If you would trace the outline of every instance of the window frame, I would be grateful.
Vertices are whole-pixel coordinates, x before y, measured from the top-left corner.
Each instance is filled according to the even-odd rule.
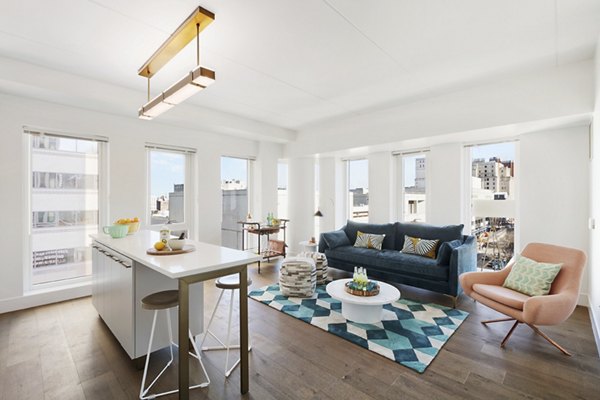
[[[397,173],[395,181],[397,185],[396,196],[396,220],[404,222],[413,222],[404,220],[405,214],[405,201],[406,197],[405,188],[405,169],[404,164],[406,158],[417,158],[422,155],[426,160],[425,189],[425,199],[426,203],[425,208],[425,214],[424,221],[417,221],[421,223],[427,223],[430,216],[430,203],[431,205],[430,183],[431,169],[428,160],[429,149],[419,149],[419,150],[399,152],[394,152],[393,154],[396,158],[396,169]]]
[[[27,228],[23,230],[24,244],[22,250],[23,270],[23,290],[24,294],[31,293],[58,290],[70,287],[89,284],[92,280],[92,274],[84,276],[42,283],[33,284],[33,242],[32,237],[33,229],[32,225],[33,220],[32,197],[34,193],[33,182],[33,166],[32,147],[34,138],[41,137],[75,139],[93,141],[97,143],[98,173],[98,229],[107,224],[109,211],[108,204],[109,172],[108,168],[109,144],[109,139],[103,136],[80,134],[75,134],[35,128],[24,126],[22,138],[22,152],[23,156],[22,163],[23,179],[22,194],[25,204],[23,208],[22,223]],[[55,147],[49,146],[46,150],[61,151]],[[51,211],[54,215],[54,220],[58,216],[58,211]],[[87,189],[64,189],[68,191],[77,190],[85,191]],[[43,190],[55,190],[57,189],[41,188]]]
[[[367,165],[367,191],[369,184],[369,174],[368,170],[369,166],[369,160],[367,156],[363,156],[365,157],[348,158],[341,160],[345,162],[345,169],[344,167],[345,175],[345,189],[344,202],[346,219],[349,221],[355,221],[352,217],[352,212],[353,204],[350,204],[348,200],[349,199],[350,185],[350,163],[357,161],[366,161]],[[364,223],[368,223],[370,219],[369,206],[368,204],[367,213],[368,211],[367,219]],[[364,222],[362,221],[356,221],[359,222]]]
[[[179,231],[186,230],[188,238],[194,238],[196,230],[194,202],[195,194],[194,175],[196,159],[196,153],[195,149],[170,146],[166,145],[152,144],[146,143],[146,160],[147,164],[145,213],[143,219],[148,229],[156,231],[159,231],[163,224],[151,224],[151,183],[152,178],[151,155],[153,151],[158,152],[179,154],[184,156],[184,217],[182,222],[168,223],[170,230],[175,231]]]

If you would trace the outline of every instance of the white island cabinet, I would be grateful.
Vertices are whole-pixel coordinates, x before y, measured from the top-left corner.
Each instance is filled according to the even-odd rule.
[[[146,355],[153,315],[152,311],[141,309],[141,299],[147,295],[158,291],[178,289],[178,282],[152,269],[147,259],[139,257],[154,243],[154,234],[143,230],[135,235],[115,240],[105,235],[92,235],[92,274],[93,278],[92,295],[92,302],[101,317],[132,360]],[[203,310],[203,282],[190,286],[190,328],[196,336],[202,332]],[[152,351],[168,346],[167,323],[163,313],[159,313]],[[178,336],[178,312],[174,308],[171,313],[173,336],[176,343]],[[177,256],[159,256],[163,257],[179,257]]]

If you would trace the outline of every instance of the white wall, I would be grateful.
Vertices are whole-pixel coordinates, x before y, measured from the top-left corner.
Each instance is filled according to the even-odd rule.
[[[520,228],[520,243],[522,249],[528,242],[542,242],[577,248],[589,253],[588,213],[589,173],[588,157],[589,145],[588,128],[584,126],[522,135],[520,142],[520,158],[516,168],[519,177],[518,190],[519,218],[517,222]],[[589,268],[585,269],[581,293],[587,296]],[[582,298],[579,303],[587,305],[587,298]]]
[[[331,157],[324,157],[319,159],[319,197],[320,195],[319,208],[323,215],[320,222],[320,232],[326,232],[331,231],[337,228],[336,224],[335,211],[336,189],[335,185],[336,179],[335,158]]]
[[[161,124],[160,120],[148,121],[87,111],[82,109],[7,95],[0,95],[0,137],[2,141],[0,148],[0,208],[3,214],[3,227],[0,231],[0,240],[3,250],[2,264],[0,270],[0,312],[36,304],[31,296],[23,297],[23,262],[26,250],[24,243],[29,219],[27,213],[28,190],[25,180],[27,173],[24,156],[27,149],[23,147],[23,125],[34,126],[59,131],[107,136],[109,140],[109,222],[121,217],[144,216],[147,202],[146,185],[147,166],[145,142],[193,147],[197,149],[196,160],[197,169],[194,173],[197,190],[196,207],[196,219],[199,227],[197,239],[219,245],[221,221],[220,155],[255,156],[270,155],[264,168],[273,168],[273,172],[260,174],[262,179],[254,189],[260,193],[265,189],[265,195],[258,196],[269,202],[266,207],[276,209],[276,161],[282,151],[278,145],[259,149],[259,142],[210,133],[178,128]],[[44,297],[43,302],[62,298],[58,295]],[[273,184],[272,188],[263,186]]]
[[[315,213],[314,203],[315,187],[314,173],[315,169],[314,164],[314,158],[305,157],[307,158],[293,158],[289,160],[289,182],[288,191],[290,222],[287,239],[290,253],[295,253],[300,251],[299,242],[308,240],[315,235],[314,225],[315,221],[314,213]]]
[[[368,155],[369,168],[368,172],[369,186],[369,223],[386,223],[393,219],[393,209],[392,205],[393,191],[393,187],[392,183],[393,177],[394,158],[390,152],[382,152],[372,153]]]
[[[460,142],[440,145],[432,146],[426,156],[428,185],[427,198],[427,222],[436,225],[458,224],[463,223],[463,208],[464,194],[463,179],[464,174],[463,161],[463,146]]]
[[[588,265],[589,275],[589,293],[590,313],[595,329],[596,341],[600,354],[600,39],[596,48],[595,71],[595,102],[592,135],[592,153],[593,157],[590,163],[590,217],[595,223],[595,228],[589,231],[590,248]]]

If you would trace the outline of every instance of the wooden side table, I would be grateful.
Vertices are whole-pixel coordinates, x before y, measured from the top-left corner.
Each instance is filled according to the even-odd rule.
[[[242,250],[247,250],[246,246],[247,242],[246,238],[248,234],[253,234],[258,236],[257,254],[261,256],[269,262],[271,258],[280,256],[285,257],[286,255],[286,232],[288,219],[279,219],[280,223],[279,225],[264,225],[259,222],[247,221],[241,221],[237,222],[242,225]],[[275,241],[270,239],[270,235],[279,233],[281,230],[283,234],[283,243],[270,243]],[[261,236],[266,236],[268,245],[266,250],[261,249]],[[261,262],[259,260],[258,265],[258,273],[260,273],[260,266]]]

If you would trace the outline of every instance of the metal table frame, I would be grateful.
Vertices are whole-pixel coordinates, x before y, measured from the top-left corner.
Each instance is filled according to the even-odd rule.
[[[179,340],[179,346],[178,350],[179,358],[179,399],[185,400],[189,400],[189,340],[188,336],[189,322],[189,285],[224,276],[239,273],[240,290],[239,303],[240,310],[239,314],[240,318],[240,349],[248,349],[248,303],[247,266],[252,263],[226,268],[221,270],[200,273],[184,277],[178,278],[179,286],[179,330],[178,334]],[[240,386],[241,394],[246,394],[249,390],[249,355],[247,351],[240,351]]]

